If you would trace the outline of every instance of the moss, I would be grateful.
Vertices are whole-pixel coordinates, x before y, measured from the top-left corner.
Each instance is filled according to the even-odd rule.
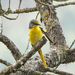
[[[43,14],[42,12],[42,18],[44,22],[48,17],[48,15],[49,11],[47,10],[45,10]]]

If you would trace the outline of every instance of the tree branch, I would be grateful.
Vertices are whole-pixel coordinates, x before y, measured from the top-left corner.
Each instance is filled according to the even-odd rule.
[[[10,18],[4,15],[1,15],[7,19],[12,20],[16,20],[18,18],[19,14],[14,18]]]
[[[36,7],[32,7],[34,8],[30,8],[18,9],[20,10],[17,9],[13,11],[14,10],[8,10],[10,11],[3,10],[4,13],[5,11],[5,14],[13,14],[22,13],[26,13],[31,12],[38,11]],[[67,2],[69,3],[57,4],[59,5],[54,5],[54,8],[57,8],[63,6],[71,5],[75,5],[75,2]],[[47,4],[47,6],[48,6],[48,5]]]
[[[71,49],[66,51],[66,57],[64,62],[62,62],[66,64],[67,63],[75,62],[75,48]]]
[[[56,1],[60,2],[67,1],[69,0],[53,0]]]
[[[75,2],[69,2],[65,3],[56,5],[54,5],[54,8],[57,8],[63,6],[71,5],[75,5]]]
[[[10,11],[3,10],[4,13],[5,11],[5,14],[15,14],[20,13],[18,14],[23,13],[27,13],[37,11],[36,7],[32,7],[34,8],[30,8],[18,9],[20,10],[17,9],[13,11],[14,10],[8,10]]]
[[[45,44],[47,40],[46,40],[44,36],[38,43],[38,44],[31,49],[26,55],[20,58],[17,62],[12,65],[9,66],[0,72],[0,74],[4,74],[8,75],[13,72],[16,72],[18,68],[19,68],[26,63],[27,60],[34,54]]]
[[[21,54],[19,50],[15,45],[10,39],[3,35],[0,35],[0,41],[5,44],[10,51],[12,55],[16,61],[20,59],[22,55]]]
[[[8,11],[9,13],[10,10],[10,0],[9,1],[9,5],[8,10],[6,11],[5,12],[2,8],[2,11],[4,11],[4,13],[0,14],[7,19],[12,20],[16,20],[18,18],[19,14],[19,13],[17,13],[18,15],[17,14],[16,18],[10,18],[4,15],[9,14],[7,13],[6,12]],[[20,8],[22,0],[19,0],[19,3],[18,10],[20,10]]]
[[[31,69],[25,70],[19,69],[17,70],[23,73],[20,75],[24,75],[22,74],[27,75],[51,75],[53,74],[43,72],[37,71],[33,70],[35,69]],[[10,75],[11,75],[11,74],[10,73]]]
[[[68,49],[65,54],[63,55],[63,58],[61,60],[58,59],[58,57],[60,57],[61,58],[62,57],[60,53],[57,57],[57,54],[56,54],[57,52],[56,53],[54,49],[50,50],[46,55],[44,55],[44,57],[46,61],[47,66],[49,66],[47,68],[44,68],[44,66],[43,66],[42,61],[39,59],[39,57],[37,56],[28,60],[24,65],[24,66],[21,66],[21,68],[20,68],[21,70],[19,70],[17,69],[18,71],[20,71],[20,75],[22,75],[22,74],[27,74],[27,75],[30,75],[31,74],[33,75],[35,73],[35,75],[37,74],[39,75],[39,74],[41,75],[43,73],[44,74],[44,72],[52,72],[56,74],[60,74],[60,75],[73,75],[74,74],[68,73],[68,72],[64,72],[65,71],[57,70],[49,67],[54,67],[61,64],[66,64],[66,63],[70,63],[70,61],[67,61],[69,59],[69,60],[72,59],[72,62],[73,60],[75,61],[75,58],[74,59],[72,59],[73,57],[71,58],[72,55],[71,56],[69,54]],[[75,49],[72,50],[72,49],[70,53],[73,53],[74,54],[75,53]],[[12,75],[17,75],[17,72],[12,74]],[[65,55],[66,55],[66,57],[68,57],[68,58],[65,58]],[[75,55],[74,56],[75,57]],[[73,50],[74,50],[74,51]],[[60,56],[59,56],[60,55]],[[25,59],[25,58],[24,58]],[[63,58],[64,58],[64,59]],[[63,60],[62,60],[63,59]],[[58,64],[59,63],[59,64]],[[17,65],[17,64],[16,64]],[[15,66],[16,67],[16,66]]]
[[[52,72],[56,74],[63,75],[73,75],[73,74],[66,72],[54,69],[48,67],[47,69],[46,67],[47,72],[50,71],[48,72]]]
[[[0,63],[2,63],[7,66],[12,65],[10,63],[5,60],[0,59]]]

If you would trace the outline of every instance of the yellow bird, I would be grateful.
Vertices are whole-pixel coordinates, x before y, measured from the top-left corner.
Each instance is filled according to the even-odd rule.
[[[48,38],[51,43],[53,43],[48,36],[48,35],[45,30],[38,26],[40,25],[38,21],[39,20],[34,19],[30,21],[29,26],[29,40],[32,45],[32,46],[36,45],[38,41],[42,39],[43,36],[42,35],[43,32],[47,38]],[[39,48],[38,52],[43,63],[45,68],[47,68],[47,67],[44,57],[42,53],[42,50],[40,49]]]

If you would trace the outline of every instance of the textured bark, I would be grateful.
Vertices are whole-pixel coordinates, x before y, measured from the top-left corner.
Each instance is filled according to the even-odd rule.
[[[53,67],[57,65],[61,62],[63,62],[66,57],[65,53],[65,49],[66,51],[68,47],[67,48],[65,37],[64,37],[62,29],[60,25],[59,20],[57,17],[55,10],[52,4],[51,0],[47,0],[49,1],[45,0],[44,1],[42,0],[38,0],[41,2],[45,4],[47,3],[47,6],[44,5],[42,6],[43,5],[37,2],[39,1],[35,0],[37,1],[36,6],[39,11],[40,11],[41,17],[45,25],[47,31],[49,35],[49,36],[54,43],[56,43],[54,46],[51,42],[50,45],[50,49],[47,55],[49,55],[47,56],[51,58],[46,60],[50,60],[50,62],[47,62],[48,66]]]
[[[8,49],[9,49],[12,55],[16,61],[20,59],[22,55],[21,54],[19,50],[16,46],[9,38],[4,35],[0,35],[0,41],[5,44]]]
[[[12,65],[10,63],[4,60],[0,59],[0,63],[2,63],[7,66]]]
[[[30,57],[34,54],[45,44],[47,40],[46,40],[44,36],[38,43],[39,44],[37,44],[26,54],[21,57],[18,61],[4,69],[0,72],[0,75],[5,75],[3,74],[8,75],[13,72],[16,72],[18,69],[19,68],[25,64]]]

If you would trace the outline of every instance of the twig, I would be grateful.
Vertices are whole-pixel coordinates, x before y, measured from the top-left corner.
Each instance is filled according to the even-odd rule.
[[[23,0],[19,0],[19,4],[18,9],[19,11],[22,1]]]
[[[26,52],[29,46],[29,40],[28,38],[28,43],[25,51],[23,55],[25,55]]]
[[[37,18],[39,14],[39,12],[38,12],[35,19],[37,19]]]
[[[2,63],[7,66],[10,66],[11,64],[5,60],[1,59],[0,58],[0,63]]]
[[[53,0],[59,2],[64,2],[69,0]]]
[[[56,74],[65,75],[73,75],[73,74],[66,72],[58,70],[51,68],[47,67],[49,68],[46,68],[47,72],[50,71],[48,72],[52,72]]]
[[[19,14],[18,12],[18,16],[17,14],[16,18],[10,18],[4,15],[8,12],[6,12],[3,14],[1,15],[7,19],[12,20],[16,20],[18,18]],[[21,4],[22,0],[19,0],[19,4],[18,9],[19,11]],[[10,0],[9,1],[9,6],[7,11],[9,12],[10,10]]]
[[[75,42],[75,40],[74,40],[69,48],[69,50],[70,50]]]
[[[1,15],[7,19],[12,20],[16,20],[18,18],[19,14],[15,17],[17,18],[10,18],[4,15]]]
[[[54,5],[54,8],[57,8],[63,6],[71,5],[75,5],[75,2],[67,2],[69,3],[58,4],[59,5]]]
[[[3,13],[2,12],[2,9],[1,0],[0,1],[0,17]]]
[[[10,9],[10,0],[9,1],[8,12]]]
[[[0,12],[2,8],[1,1],[1,0],[0,1]]]
[[[2,18],[0,15],[0,33],[1,35],[3,31],[3,27]]]
[[[10,11],[3,10],[5,13],[6,11],[6,15],[8,13],[12,14],[15,14],[20,13],[18,14],[23,13],[25,13],[37,11],[37,8],[35,7],[31,8],[27,8],[21,9],[17,10],[19,9],[14,10],[14,11],[10,9]]]
[[[10,39],[3,35],[0,35],[0,42],[4,43],[10,51],[12,54],[12,55],[16,61],[20,59],[22,55],[21,54],[19,50],[15,45]]]
[[[24,56],[20,58],[17,62],[12,65],[11,65],[4,69],[0,72],[0,75],[3,74],[7,74],[8,75],[13,72],[16,72],[18,68],[19,68],[26,63],[27,60],[34,54],[45,44],[47,40],[46,40],[44,36],[37,44],[38,45],[36,45]]]

